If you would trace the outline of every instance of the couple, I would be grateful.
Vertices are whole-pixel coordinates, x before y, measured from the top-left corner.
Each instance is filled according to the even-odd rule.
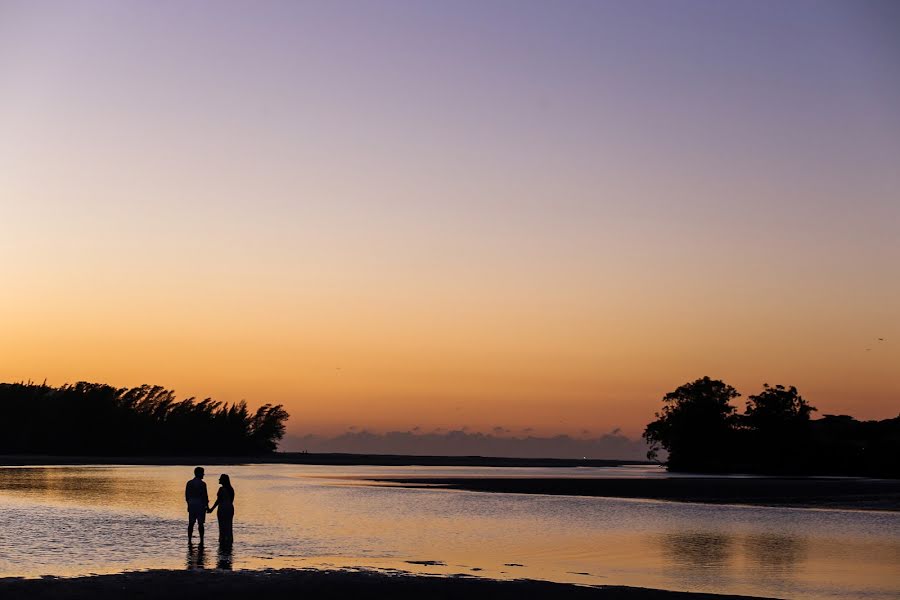
[[[195,477],[186,483],[185,494],[189,517],[188,533],[189,543],[192,542],[194,524],[197,523],[200,537],[200,544],[204,543],[204,526],[206,514],[214,511],[218,506],[219,539],[221,543],[229,543],[233,540],[232,529],[232,523],[234,512],[234,501],[235,493],[227,474],[222,474],[219,479],[220,488],[217,493],[217,500],[210,509],[206,483],[202,480],[205,472],[202,467],[195,467],[194,472]]]

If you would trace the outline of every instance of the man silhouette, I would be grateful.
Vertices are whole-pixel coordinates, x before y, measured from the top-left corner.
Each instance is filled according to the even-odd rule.
[[[198,525],[198,529],[200,537],[200,543],[203,544],[204,540],[204,524],[209,502],[208,497],[207,487],[203,479],[205,470],[201,467],[196,467],[194,470],[195,477],[187,482],[185,490],[185,497],[187,504],[189,519],[188,531],[189,543],[192,542],[193,532],[195,521]]]

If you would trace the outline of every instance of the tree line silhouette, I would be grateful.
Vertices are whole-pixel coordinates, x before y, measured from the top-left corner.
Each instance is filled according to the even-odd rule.
[[[900,417],[879,421],[859,421],[847,415],[826,415],[820,419],[810,419],[816,409],[803,399],[795,387],[765,385],[760,394],[748,396],[743,415],[730,403],[741,395],[736,389],[722,381],[704,377],[681,386],[664,396],[662,411],[655,414],[656,419],[646,426],[643,436],[650,446],[647,458],[658,461],[661,449],[667,452],[666,466],[671,471],[855,475],[900,477]]]
[[[175,393],[160,386],[145,385],[132,388],[117,388],[106,384],[83,382],[56,387],[28,383],[0,383],[0,453],[13,454],[25,453],[67,455],[248,455],[272,453],[285,433],[285,421],[290,417],[281,405],[266,404],[252,412],[244,401],[230,404],[209,399],[176,399]]]

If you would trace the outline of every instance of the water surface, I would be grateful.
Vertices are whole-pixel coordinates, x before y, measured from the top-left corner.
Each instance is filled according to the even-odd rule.
[[[897,598],[900,594],[900,515],[886,512],[710,505],[622,499],[503,494],[368,485],[362,478],[382,476],[663,476],[654,468],[551,469],[454,467],[351,467],[288,465],[210,466],[206,478],[213,497],[219,472],[229,472],[236,490],[235,544],[231,550],[217,548],[215,518],[209,519],[206,548],[187,546],[183,489],[192,469],[174,466],[0,467],[0,576],[72,575],[152,568],[367,567],[439,574],[460,573],[498,578],[528,577],[563,582],[625,585],[790,598]]]

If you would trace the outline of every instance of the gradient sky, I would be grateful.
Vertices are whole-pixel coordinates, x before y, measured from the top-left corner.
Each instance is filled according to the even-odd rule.
[[[822,412],[886,419],[900,411],[900,10],[896,2],[522,2],[56,2],[0,0],[0,380],[105,381],[119,386],[159,383],[187,395],[287,404],[291,432],[337,433],[346,429],[531,428],[535,433],[640,432],[666,392],[703,374],[724,379],[748,395],[767,383],[794,384]]]

